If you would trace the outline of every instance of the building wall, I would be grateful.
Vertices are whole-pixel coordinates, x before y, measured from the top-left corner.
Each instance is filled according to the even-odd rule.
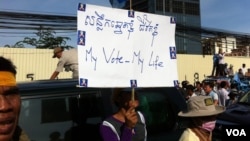
[[[215,41],[215,51],[217,54],[220,48],[221,48],[223,52],[230,53],[232,53],[232,49],[236,49],[237,45],[236,38],[232,37],[225,37],[223,38],[217,38]]]
[[[175,41],[176,41],[177,52],[181,54],[202,54],[201,36],[199,32],[192,30],[189,29],[190,26],[199,29],[201,26],[200,5],[200,0],[146,0],[137,0],[132,2],[133,4],[132,6],[135,11],[147,12],[162,15],[171,16],[176,17],[177,21],[177,27],[181,26],[181,28],[176,30],[176,37]],[[130,7],[129,3],[128,2],[124,9],[129,9]],[[184,28],[186,29],[181,29]]]
[[[212,60],[213,56],[211,55],[207,55],[204,57],[201,55],[193,55],[177,54],[177,59],[178,73],[179,81],[187,80],[191,82],[192,84],[194,81],[194,74],[197,73],[199,74],[199,81],[201,81],[206,77],[211,75],[212,69]],[[228,67],[231,63],[234,67],[234,72],[237,72],[240,67],[241,69],[242,63],[245,63],[247,68],[250,68],[249,58],[245,57],[238,57],[226,56],[225,59],[225,61],[228,65]]]
[[[56,67],[58,59],[52,59],[53,49],[41,49],[19,48],[0,48],[0,55],[12,60],[17,67],[17,81],[29,81],[32,79],[26,78],[26,74],[34,74],[34,80],[40,80],[49,79]],[[204,58],[202,55],[197,55],[177,54],[177,61],[178,73],[179,81],[187,80],[193,83],[194,81],[194,74],[197,73],[199,74],[199,81],[201,81],[207,76],[211,75],[212,65],[212,56],[207,54]],[[241,67],[242,63],[246,64],[247,68],[250,68],[249,58],[243,57],[232,57],[226,56],[225,61],[229,64],[234,64],[234,70],[237,71]],[[71,72],[63,72],[59,74],[59,79],[66,78],[71,78]],[[169,77],[165,75],[166,79]]]
[[[200,2],[199,0],[195,1],[187,0],[177,0],[179,1],[171,0],[152,0],[150,1],[154,1],[155,5],[150,5],[149,7],[155,6],[155,10],[154,12],[155,14],[159,14],[176,17],[177,21],[177,26],[184,26],[182,27],[186,29],[179,29],[179,31],[177,27],[176,34],[176,42],[177,52],[183,54],[202,54],[202,49],[200,39],[201,41],[201,35],[195,31],[189,30],[188,31],[186,27],[192,26],[193,27],[199,28],[201,27],[200,6]]]

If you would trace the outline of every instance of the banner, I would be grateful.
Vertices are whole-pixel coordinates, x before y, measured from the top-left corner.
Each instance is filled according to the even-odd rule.
[[[77,32],[78,38],[77,42],[79,63],[79,86],[84,87],[166,87],[170,87],[176,85],[178,79],[175,40],[175,35],[176,19],[172,17],[152,14],[134,11],[117,9],[86,4],[79,3],[77,15]]]

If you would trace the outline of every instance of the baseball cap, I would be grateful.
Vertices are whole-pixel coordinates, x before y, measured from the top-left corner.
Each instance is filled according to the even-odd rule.
[[[61,52],[62,50],[63,52],[63,48],[59,47],[54,48],[54,52],[53,50],[54,56],[53,54],[52,58],[55,58],[57,53]]]

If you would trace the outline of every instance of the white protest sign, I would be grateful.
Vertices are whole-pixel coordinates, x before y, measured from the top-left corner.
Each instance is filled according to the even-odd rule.
[[[77,30],[78,39],[77,44],[78,50],[79,72],[79,85],[82,87],[164,87],[173,86],[178,79],[175,40],[175,18],[171,17],[152,14],[134,11],[117,9],[86,4],[79,4],[77,15]]]

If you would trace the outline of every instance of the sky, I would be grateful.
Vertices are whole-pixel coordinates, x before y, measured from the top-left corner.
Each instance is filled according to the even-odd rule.
[[[248,15],[250,12],[250,0],[241,0],[238,2],[235,0],[200,0],[201,2],[200,6],[201,12],[201,26],[203,27],[212,28],[216,29],[243,33],[250,34],[250,16]],[[83,3],[96,5],[108,7],[111,7],[109,0],[45,0],[41,1],[35,0],[0,0],[0,11],[28,12],[33,13],[55,14],[65,15],[76,16],[76,10],[78,3]],[[18,40],[13,41],[13,38],[11,38],[0,36],[0,46],[4,46],[6,44],[12,45],[18,41],[22,40],[23,37]]]
[[[201,8],[200,6],[201,12],[201,23],[202,27],[206,27],[218,29],[222,29],[230,31],[245,33],[250,33],[250,17],[248,13],[250,13],[250,1],[248,0],[242,0],[238,1],[234,0],[200,0],[201,2]]]

